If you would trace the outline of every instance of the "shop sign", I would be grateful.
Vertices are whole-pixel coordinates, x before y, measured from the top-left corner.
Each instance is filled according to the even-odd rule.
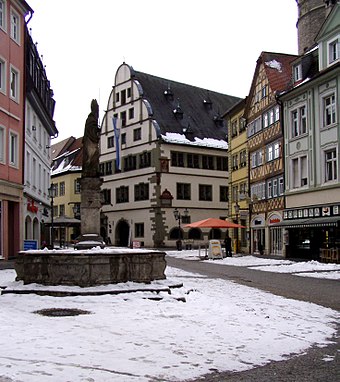
[[[330,216],[330,207],[323,207],[322,210],[322,216]]]
[[[281,217],[277,215],[272,215],[269,219],[268,224],[269,222],[269,225],[277,224],[281,222]]]

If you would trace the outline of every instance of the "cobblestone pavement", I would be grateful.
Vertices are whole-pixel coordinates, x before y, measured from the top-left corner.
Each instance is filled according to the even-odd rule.
[[[295,275],[258,271],[243,267],[238,267],[191,261],[167,257],[168,265],[180,268],[187,271],[200,273],[212,278],[230,279],[247,286],[254,287],[285,297],[314,303],[340,311],[340,282],[336,280],[330,280],[293,276]],[[272,362],[264,366],[251,369],[246,371],[233,373],[229,372],[215,372],[187,382],[308,382],[340,382],[340,323],[337,324],[337,335],[330,339],[332,343],[325,347],[314,347],[310,349],[304,355],[294,356],[288,360]]]

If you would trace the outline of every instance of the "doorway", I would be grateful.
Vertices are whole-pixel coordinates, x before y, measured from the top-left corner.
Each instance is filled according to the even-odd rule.
[[[129,245],[130,228],[128,223],[124,220],[120,220],[117,224],[115,232],[116,244],[117,246],[124,247],[128,247]]]

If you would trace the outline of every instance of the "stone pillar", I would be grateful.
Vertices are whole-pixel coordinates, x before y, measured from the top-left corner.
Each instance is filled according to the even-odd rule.
[[[82,235],[91,234],[95,234],[100,236],[100,209],[102,205],[101,201],[101,197],[100,188],[103,181],[101,178],[87,177],[82,177],[81,180],[81,204],[80,208],[81,212],[81,231]]]

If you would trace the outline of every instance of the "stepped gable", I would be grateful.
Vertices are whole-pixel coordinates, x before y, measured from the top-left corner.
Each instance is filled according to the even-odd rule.
[[[156,120],[160,127],[160,134],[172,133],[185,134],[188,140],[192,140],[196,137],[201,139],[206,138],[213,138],[226,140],[226,128],[225,123],[222,117],[222,113],[241,100],[240,98],[177,82],[136,71],[133,71],[134,76],[141,84],[143,91],[143,98],[149,101],[152,109],[152,117]]]

